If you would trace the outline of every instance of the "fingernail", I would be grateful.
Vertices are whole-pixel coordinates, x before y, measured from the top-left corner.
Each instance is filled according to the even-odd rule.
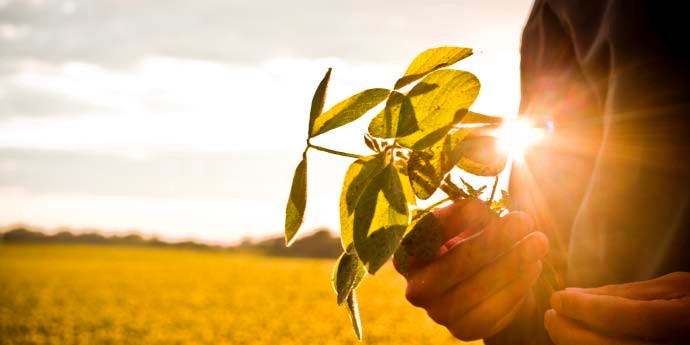
[[[551,309],[550,309],[546,311],[544,315],[544,324],[546,328],[550,328],[550,326],[556,314],[555,310]]]

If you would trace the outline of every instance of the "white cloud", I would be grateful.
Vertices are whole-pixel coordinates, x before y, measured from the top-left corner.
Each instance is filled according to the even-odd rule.
[[[370,87],[389,87],[406,65],[351,64],[337,59],[312,60],[302,59],[276,59],[255,67],[226,65],[207,61],[187,60],[165,57],[148,57],[127,70],[109,70],[92,64],[72,62],[57,66],[31,65],[11,79],[15,85],[83,103],[84,113],[77,111],[63,116],[17,117],[0,123],[0,147],[20,148],[125,152],[192,150],[299,150],[303,143],[312,92],[328,66],[334,68],[327,104],[332,104],[354,93]],[[478,74],[484,85],[474,110],[509,116],[518,106],[517,54],[500,52],[480,53],[458,64],[458,68],[466,68]],[[351,139],[353,131],[341,131],[344,135],[328,135],[336,145],[359,146],[359,138]],[[361,133],[367,124],[363,123],[357,128]]]

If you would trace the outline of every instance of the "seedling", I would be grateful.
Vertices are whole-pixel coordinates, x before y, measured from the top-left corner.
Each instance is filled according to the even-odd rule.
[[[312,100],[306,144],[301,161],[296,169],[286,210],[285,232],[286,244],[290,245],[302,224],[306,205],[307,175],[307,153],[310,148],[356,160],[347,169],[340,197],[340,229],[343,252],[336,262],[332,278],[337,303],[346,307],[358,338],[363,337],[355,291],[366,275],[376,273],[394,254],[400,271],[406,272],[408,257],[414,256],[415,260],[431,260],[443,243],[439,223],[431,211],[442,203],[465,198],[480,198],[488,186],[475,188],[462,179],[457,183],[459,173],[495,177],[487,202],[498,214],[507,207],[507,193],[502,190],[500,200],[494,200],[498,183],[498,174],[505,168],[507,156],[497,150],[496,137],[486,134],[501,124],[502,118],[477,113],[469,110],[479,93],[480,81],[470,72],[446,68],[473,54],[471,48],[441,47],[424,51],[414,59],[402,77],[396,81],[392,90],[381,88],[368,89],[349,97],[323,113],[327,87],[331,76],[330,68],[318,86]],[[366,157],[311,144],[313,138],[355,121],[384,101],[386,105],[371,121],[362,141],[373,152]],[[418,201],[428,199],[439,189],[447,196],[428,207],[417,207]]]

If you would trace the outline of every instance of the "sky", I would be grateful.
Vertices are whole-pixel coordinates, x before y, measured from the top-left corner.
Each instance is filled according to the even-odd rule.
[[[390,87],[416,55],[426,49],[439,46],[473,47],[475,54],[454,67],[475,73],[483,84],[473,110],[503,116],[516,116],[519,100],[519,39],[532,1],[528,0],[442,1],[205,0],[193,1],[169,0],[0,0],[0,225],[22,223],[56,231],[61,227],[117,233],[136,232],[171,240],[190,239],[229,245],[249,236],[257,238],[283,233],[285,205],[293,172],[304,148],[311,96],[328,67],[333,68],[326,107],[369,87]],[[310,151],[308,204],[303,229],[338,228],[338,199],[348,159]],[[356,153],[368,153],[361,138],[374,111],[349,127],[335,130],[315,140],[317,144]]]

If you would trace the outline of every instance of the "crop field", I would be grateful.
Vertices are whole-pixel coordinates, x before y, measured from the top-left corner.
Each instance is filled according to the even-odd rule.
[[[335,304],[335,296],[329,284],[333,260],[288,259],[209,251],[102,246],[56,245],[0,245],[0,344],[308,344],[357,344],[345,310]],[[443,328],[434,324],[422,310],[411,306],[404,300],[404,280],[388,265],[374,277],[369,277],[358,290],[365,338],[362,344],[460,344]]]

